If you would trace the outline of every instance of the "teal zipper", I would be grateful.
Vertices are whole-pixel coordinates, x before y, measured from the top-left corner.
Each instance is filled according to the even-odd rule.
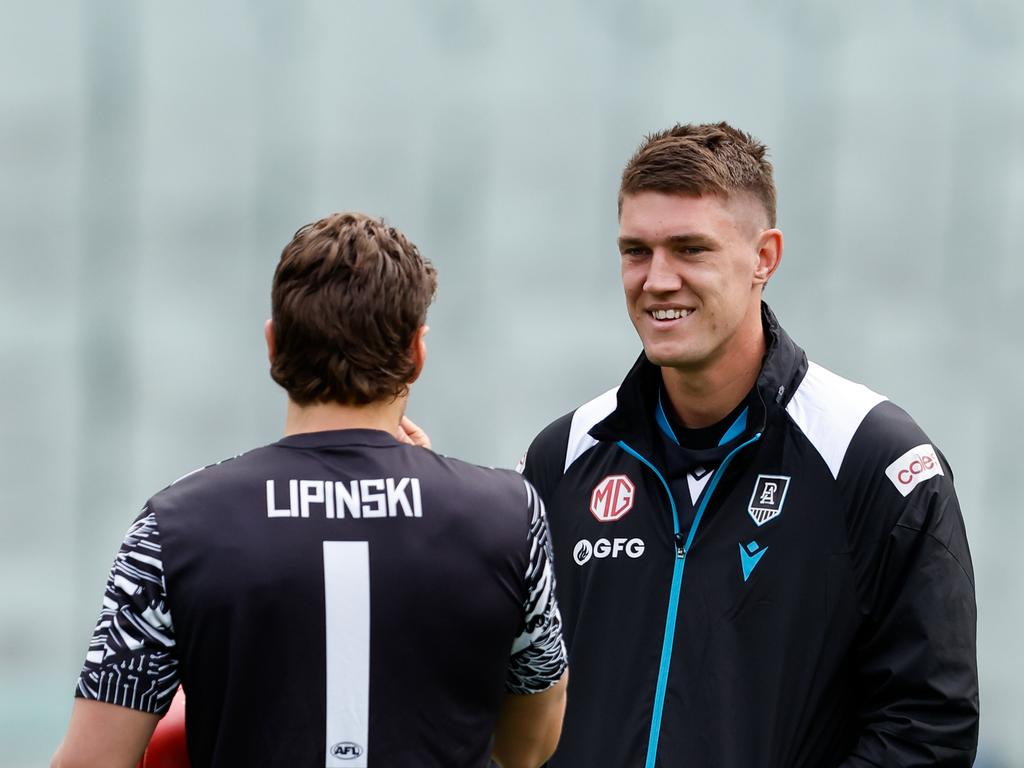
[[[758,432],[748,440],[737,446],[727,455],[713,475],[699,505],[685,541],[682,541],[677,508],[669,486],[661,472],[647,459],[623,441],[618,441],[617,445],[646,466],[655,474],[664,488],[670,504],[673,520],[673,536],[676,548],[663,641],[645,764],[645,768],[654,768],[656,759],[668,677],[675,634],[675,627],[686,555],[690,550],[703,514],[718,483],[734,456],[742,449],[758,440],[762,433]]]

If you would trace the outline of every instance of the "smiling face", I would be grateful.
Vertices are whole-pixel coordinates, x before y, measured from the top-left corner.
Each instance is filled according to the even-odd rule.
[[[760,307],[762,288],[780,261],[782,246],[781,231],[769,227],[763,206],[751,195],[739,192],[726,197],[712,193],[698,196],[645,191],[623,196],[619,225],[619,244],[622,279],[629,313],[651,363],[687,374],[702,374],[720,368],[759,366],[763,347]]]

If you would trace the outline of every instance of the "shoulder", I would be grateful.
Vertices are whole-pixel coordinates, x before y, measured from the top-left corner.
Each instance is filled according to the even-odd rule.
[[[859,489],[890,506],[909,508],[935,493],[942,495],[953,495],[951,470],[942,455],[925,432],[907,412],[892,402],[884,401],[866,415],[852,439],[839,478],[842,484]],[[925,489],[917,493],[912,493],[923,484]]]
[[[785,409],[792,420],[825,461],[833,477],[839,479],[881,467],[886,468],[909,451],[929,449],[935,453],[927,436],[907,412],[884,396],[862,385],[844,378],[813,362]]]
[[[610,414],[616,408],[618,387],[607,391],[557,419],[540,432],[531,444],[522,464],[524,475],[538,486],[542,493],[556,482],[577,459],[599,443],[589,433],[591,429]]]
[[[466,493],[488,495],[507,495],[511,490],[520,496],[525,494],[525,483],[522,477],[513,470],[480,465],[420,448],[410,447],[406,451],[423,453],[418,458],[426,477],[435,477],[453,488],[457,488]]]
[[[525,568],[525,560],[530,550],[530,535],[535,525],[534,511],[539,501],[539,494],[524,477],[512,470],[482,466],[420,448],[410,447],[404,450],[415,452],[411,472],[419,477],[425,516],[445,521],[442,525],[448,542],[472,542],[475,552],[503,561],[512,554],[519,567]]]
[[[148,505],[154,512],[158,512],[169,506],[198,499],[208,499],[213,498],[251,480],[254,474],[262,472],[273,463],[271,452],[272,445],[259,447],[194,469],[180,476],[150,498]]]
[[[788,414],[824,460],[855,518],[862,520],[874,519],[880,534],[898,522],[909,524],[937,499],[954,498],[951,470],[928,436],[907,412],[884,396],[811,362],[806,376],[787,406]],[[919,486],[924,486],[923,490],[913,493]]]
[[[837,478],[852,441],[865,419],[879,404],[887,401],[886,397],[862,385],[846,379],[811,361],[806,373],[786,407],[788,415],[824,460],[833,477]]]

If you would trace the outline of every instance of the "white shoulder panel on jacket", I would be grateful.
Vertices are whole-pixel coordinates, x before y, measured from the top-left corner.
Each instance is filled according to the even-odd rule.
[[[573,462],[591,448],[598,442],[588,434],[591,428],[610,414],[617,405],[617,386],[578,408],[574,413],[571,421],[563,473],[568,470]]]
[[[856,431],[868,413],[878,404],[888,399],[864,386],[850,381],[811,361],[807,372],[789,403],[786,410],[826,462],[833,476],[837,477],[849,445]]]

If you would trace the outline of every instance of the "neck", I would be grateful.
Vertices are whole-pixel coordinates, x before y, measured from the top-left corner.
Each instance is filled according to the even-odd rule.
[[[380,401],[360,406],[335,403],[317,403],[301,406],[289,399],[284,432],[285,436],[303,433],[349,429],[372,429],[386,432],[397,437],[400,423],[407,401],[407,395],[388,401]]]
[[[743,400],[754,386],[760,372],[766,348],[764,333],[759,316],[756,330],[751,330],[733,339],[730,350],[717,359],[699,369],[661,367],[662,379],[671,405],[683,426],[692,429],[708,427],[722,420]]]

